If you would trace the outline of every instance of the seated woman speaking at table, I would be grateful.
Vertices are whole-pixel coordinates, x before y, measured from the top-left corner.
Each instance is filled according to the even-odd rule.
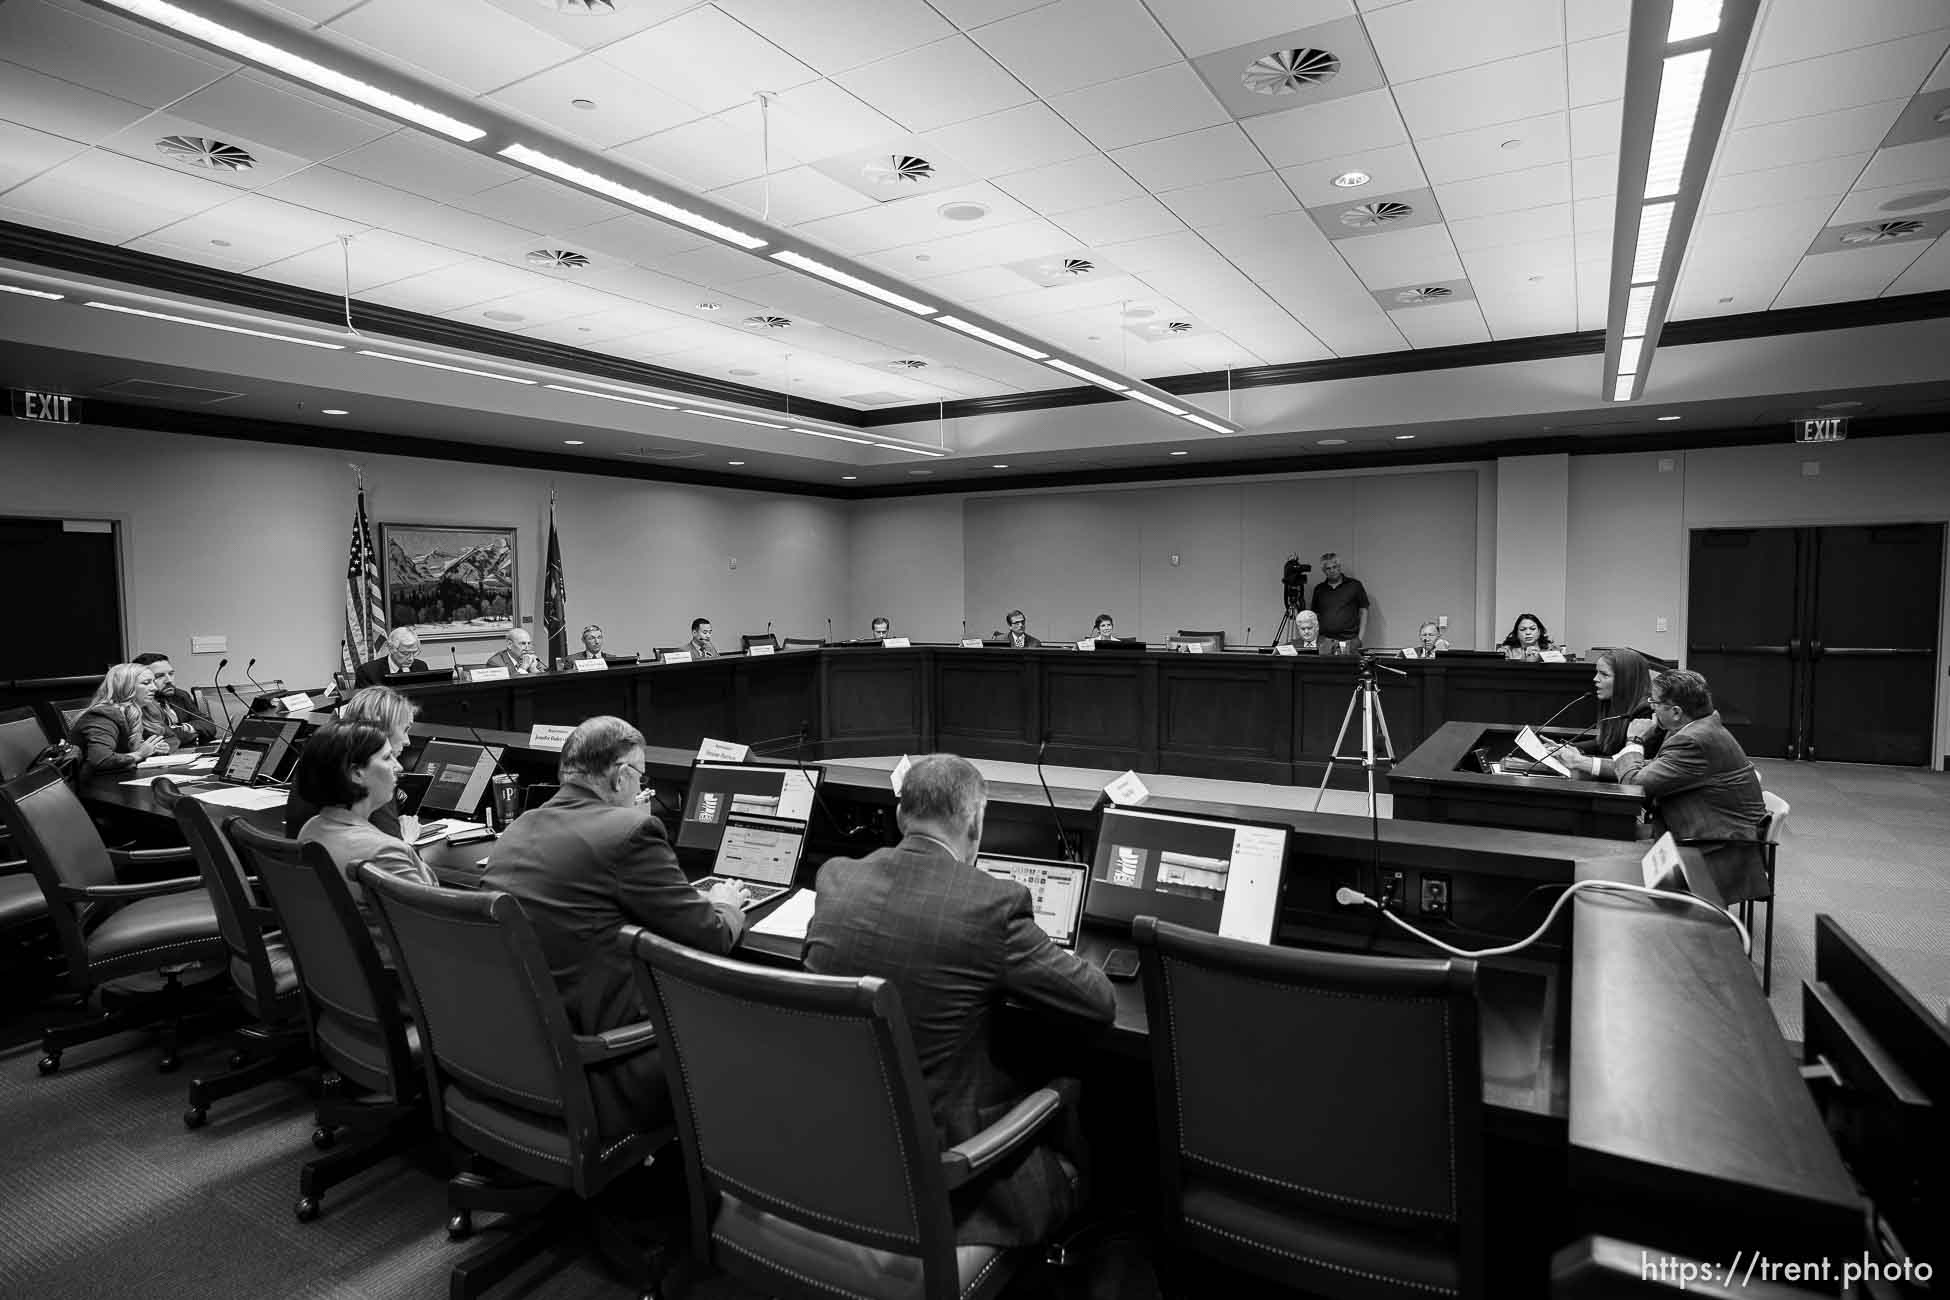
[[[1518,616],[1510,632],[1500,644],[1507,659],[1539,660],[1542,651],[1553,649],[1553,644],[1543,624],[1533,613],[1523,613]]]

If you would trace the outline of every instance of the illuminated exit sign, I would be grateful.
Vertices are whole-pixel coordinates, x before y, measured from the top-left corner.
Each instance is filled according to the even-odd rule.
[[[1791,422],[1797,443],[1822,443],[1843,441],[1847,438],[1848,419],[1844,417],[1799,419]]]
[[[61,423],[77,423],[80,419],[80,402],[70,395],[21,390],[9,390],[13,417],[25,420]]]

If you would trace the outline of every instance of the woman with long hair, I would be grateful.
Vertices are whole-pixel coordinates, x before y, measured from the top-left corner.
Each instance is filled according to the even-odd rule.
[[[1510,632],[1500,644],[1507,659],[1538,660],[1542,651],[1552,649],[1553,645],[1547,630],[1535,614],[1523,613],[1518,616]]]
[[[142,715],[155,698],[155,681],[148,667],[128,662],[110,666],[88,707],[73,723],[73,739],[82,752],[78,778],[83,781],[97,775],[133,770],[144,760],[175,747],[167,735],[147,734]]]

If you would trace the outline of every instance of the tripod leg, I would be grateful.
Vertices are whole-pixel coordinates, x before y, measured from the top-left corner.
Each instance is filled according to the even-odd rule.
[[[1341,725],[1330,753],[1330,759],[1317,792],[1316,803],[1313,811],[1318,812],[1322,802],[1336,762],[1340,761],[1342,745],[1352,721],[1359,693],[1358,688],[1356,694],[1351,696]]]
[[[1380,752],[1391,764],[1397,757],[1389,732],[1381,699],[1377,691],[1374,700],[1374,716],[1379,729],[1382,745]]]

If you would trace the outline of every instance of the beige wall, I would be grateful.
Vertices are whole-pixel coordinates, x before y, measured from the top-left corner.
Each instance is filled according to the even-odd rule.
[[[836,614],[834,634],[841,639],[869,634],[871,618],[884,615],[893,621],[894,633],[919,641],[959,640],[964,613],[962,499],[958,494],[857,502],[849,507],[847,561],[848,596],[843,618]],[[971,636],[988,630],[970,621]]]

